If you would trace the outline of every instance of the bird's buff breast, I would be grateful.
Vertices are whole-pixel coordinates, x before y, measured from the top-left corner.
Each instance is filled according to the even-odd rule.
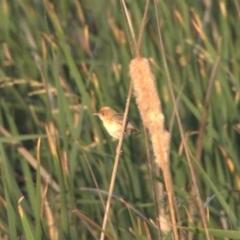
[[[104,125],[104,126],[111,136],[116,138],[120,138],[121,132],[121,125],[115,122],[111,122],[107,121],[103,123]]]

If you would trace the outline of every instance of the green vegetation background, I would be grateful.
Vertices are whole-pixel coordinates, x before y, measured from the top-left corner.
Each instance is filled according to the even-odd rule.
[[[74,239],[98,239],[100,232],[89,220],[101,226],[104,210],[97,191],[96,181],[99,188],[107,192],[117,143],[112,141],[104,129],[100,120],[91,115],[103,106],[109,106],[120,112],[124,111],[129,82],[128,66],[132,57],[132,42],[129,35],[120,1],[106,1],[92,0],[82,1],[60,0],[56,1],[20,0],[1,0],[0,5],[0,145],[0,239],[7,236],[11,239],[55,239]],[[178,1],[157,1],[158,17],[155,13],[154,2],[150,2],[147,22],[141,47],[141,55],[150,59],[166,119],[166,128],[172,132],[170,156],[172,176],[178,204],[179,218],[179,225],[190,226],[194,223],[201,227],[201,220],[197,213],[190,218],[188,214],[195,201],[188,191],[191,180],[188,165],[182,148],[179,128],[174,113],[160,50],[156,18],[160,22],[168,66],[177,99],[177,105],[188,146],[193,156],[196,152],[196,140],[202,114],[204,100],[214,62],[220,55],[221,61],[217,70],[204,139],[204,148],[199,171],[198,182],[202,200],[209,206],[209,227],[213,229],[239,230],[239,210],[240,167],[239,155],[240,129],[239,124],[240,70],[240,2],[234,0],[210,1],[212,6],[208,7],[201,1],[176,0]],[[147,218],[156,222],[156,212],[153,202],[153,192],[147,165],[146,136],[143,134],[139,137],[125,140],[115,186],[110,216],[112,225],[107,228],[107,232],[117,239],[147,239],[147,228],[152,239],[157,239],[157,231],[150,223],[144,224],[144,218],[137,214],[137,210]],[[127,6],[137,35],[144,11],[145,1],[127,1]],[[133,98],[132,97],[129,116],[139,130],[143,133],[142,124]],[[47,184],[40,165],[48,172],[57,185]],[[167,209],[167,203],[163,195],[158,200]],[[120,197],[124,198],[134,209],[120,201]],[[154,177],[155,182],[164,182],[161,177]],[[223,235],[216,232],[215,239],[222,239]],[[200,233],[196,239],[206,239]],[[208,203],[207,199],[212,196],[216,196]],[[33,157],[33,166],[28,162]],[[18,205],[21,196],[25,197]],[[104,202],[107,196],[103,194]],[[80,212],[87,217],[80,216]]]

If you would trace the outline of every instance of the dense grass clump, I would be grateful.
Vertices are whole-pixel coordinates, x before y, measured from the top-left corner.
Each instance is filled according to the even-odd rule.
[[[124,112],[127,95],[130,83],[129,64],[135,56],[135,45],[120,1],[42,1],[2,0],[0,4],[0,159],[0,239],[99,239],[100,235],[117,145],[106,132],[100,120],[92,114],[104,106],[109,106],[119,112]],[[239,39],[240,3],[236,1],[189,1],[150,1],[140,49],[141,56],[148,59],[155,78],[157,94],[160,98],[165,120],[164,127],[170,134],[169,164],[172,178],[178,233],[180,239],[206,239],[207,233],[214,239],[239,239],[240,211],[239,203],[240,177],[240,131],[239,102],[240,96]],[[171,239],[173,235],[164,178],[156,163],[148,132],[144,129],[137,106],[132,98],[128,116],[142,135],[124,140],[119,162],[105,235],[105,239]],[[126,2],[133,29],[137,37],[144,12],[145,0]],[[203,219],[197,199],[203,208],[208,231],[204,228]],[[195,190],[199,190],[200,200]]]

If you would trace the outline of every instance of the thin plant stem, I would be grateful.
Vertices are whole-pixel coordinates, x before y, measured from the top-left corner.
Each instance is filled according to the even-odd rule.
[[[195,189],[197,202],[200,213],[203,223],[205,231],[206,237],[208,240],[211,239],[210,236],[205,216],[204,211],[202,204],[199,190],[197,186],[197,181],[192,164],[187,146],[187,144],[185,140],[183,131],[179,114],[177,107],[176,100],[173,89],[172,82],[167,64],[165,52],[160,26],[158,19],[157,5],[155,0],[154,0],[155,6],[156,16],[158,28],[159,41],[164,65],[164,67],[168,82],[170,92],[173,103],[174,109],[179,127],[180,133],[182,139],[185,152],[193,183]],[[173,229],[175,237],[175,239],[178,234],[177,233],[177,228],[175,224],[173,224]]]
[[[120,156],[123,139],[128,112],[130,104],[130,102],[132,91],[132,82],[131,80],[129,90],[126,102],[126,105],[124,113],[123,123],[121,131],[121,136],[119,140],[118,145],[116,149],[116,153],[113,170],[108,194],[104,216],[101,233],[100,240],[104,240],[107,222],[108,221],[109,213],[111,202],[114,186],[117,172]]]
[[[216,60],[212,70],[211,74],[207,91],[205,98],[204,105],[204,107],[201,120],[200,123],[199,132],[197,140],[195,161],[200,164],[201,160],[203,145],[203,141],[205,133],[205,129],[207,122],[208,115],[210,102],[212,92],[214,84],[216,74],[220,63],[221,57],[219,56]]]
[[[148,167],[150,178],[152,190],[153,190],[154,204],[156,214],[156,218],[158,218],[160,214],[159,206],[156,191],[156,187],[154,182],[153,173],[153,162],[151,158],[149,146],[148,142],[147,135],[146,127],[144,127],[145,143],[146,148],[146,152],[148,163]],[[157,227],[158,231],[158,237],[160,240],[162,239],[161,230],[161,221],[158,221]]]

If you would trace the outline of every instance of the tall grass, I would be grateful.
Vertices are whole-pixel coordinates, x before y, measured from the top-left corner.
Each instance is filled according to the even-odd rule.
[[[23,1],[19,0],[9,1],[3,0],[0,4],[0,38],[1,42],[0,61],[0,238],[13,239],[99,239],[115,154],[116,143],[108,135],[99,120],[91,114],[103,106],[109,106],[123,113],[129,86],[129,64],[132,58],[133,46],[119,1]],[[240,182],[239,141],[239,73],[240,5],[238,1],[228,1],[157,1],[159,16],[155,14],[154,4],[150,2],[147,21],[141,45],[141,55],[150,59],[151,66],[156,78],[157,89],[162,102],[166,127],[171,133],[170,163],[178,211],[177,220],[181,239],[206,239],[204,230],[192,187],[192,181],[173,105],[159,44],[156,18],[160,23],[167,63],[177,102],[177,108],[191,160],[197,173],[197,182],[203,206],[208,217],[207,222],[210,235],[215,239],[239,239],[239,194]],[[147,160],[148,151],[153,152],[146,145],[148,137],[144,132],[135,103],[131,101],[129,116],[143,134],[139,137],[124,140],[110,210],[110,216],[105,235],[107,239],[158,239],[157,216],[151,182],[151,173],[155,184],[164,183],[162,176],[154,172],[149,173]],[[204,106],[204,102],[214,64],[219,56],[221,59],[215,76],[202,143],[203,147],[200,160],[196,163],[197,142]],[[131,1],[127,5],[135,31],[139,30],[144,10],[145,1]],[[158,198],[158,203],[168,213],[168,203],[163,192]],[[162,239],[171,239],[171,235],[162,235]],[[211,2],[209,6],[203,3]]]

